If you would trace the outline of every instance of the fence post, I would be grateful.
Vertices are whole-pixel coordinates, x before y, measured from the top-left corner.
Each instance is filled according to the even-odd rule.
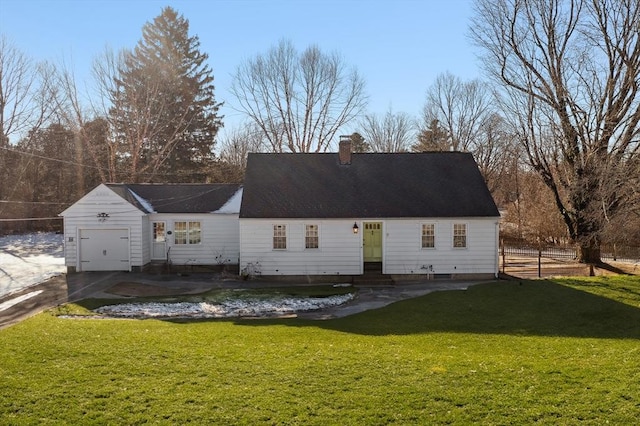
[[[538,278],[541,278],[541,264],[542,252],[541,247],[539,244],[538,253]]]
[[[505,252],[504,239],[501,239],[501,245],[502,263],[502,271],[504,275],[505,273],[506,264],[505,259]]]

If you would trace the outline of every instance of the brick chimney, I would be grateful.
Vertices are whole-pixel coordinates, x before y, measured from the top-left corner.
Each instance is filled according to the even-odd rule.
[[[340,137],[339,146],[339,161],[341,165],[347,165],[351,164],[351,138],[348,134]]]

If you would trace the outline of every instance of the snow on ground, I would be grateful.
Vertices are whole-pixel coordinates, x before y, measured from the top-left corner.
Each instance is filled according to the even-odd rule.
[[[296,298],[250,299],[232,299],[218,303],[153,303],[112,305],[99,308],[97,312],[109,316],[139,318],[145,317],[168,318],[172,317],[209,318],[262,316],[273,316],[322,309],[343,304],[354,298],[353,293],[322,298],[300,297]],[[65,272],[63,235],[53,233],[32,233],[21,235],[0,236],[0,297],[8,295],[43,282],[52,277]],[[38,294],[36,291],[8,301],[0,306],[0,311]]]
[[[52,233],[30,233],[32,234],[0,236],[0,297],[45,281],[50,278],[65,273],[64,258],[63,235]]]
[[[0,303],[0,312],[10,308],[11,307],[17,304],[36,296],[43,292],[43,290],[37,290],[14,298],[9,300],[2,303]]]
[[[167,303],[143,303],[121,304],[105,306],[95,309],[97,313],[113,317],[134,318],[177,318],[182,317],[199,318],[263,317],[290,314],[297,312],[317,310],[340,305],[346,303],[354,298],[354,294],[348,294],[325,297],[295,297],[271,299],[232,299],[213,304],[205,302],[193,303],[189,302]]]

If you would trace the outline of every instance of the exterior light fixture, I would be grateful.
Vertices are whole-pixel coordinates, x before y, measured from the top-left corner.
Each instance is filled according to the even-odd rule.
[[[354,234],[358,234],[359,230],[359,228],[357,222],[354,222],[353,228],[352,229]]]
[[[104,212],[101,212],[96,215],[99,221],[102,222],[106,221],[109,216],[109,214]]]

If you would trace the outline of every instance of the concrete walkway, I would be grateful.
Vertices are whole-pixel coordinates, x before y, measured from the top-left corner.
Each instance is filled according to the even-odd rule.
[[[470,286],[487,281],[440,281],[426,280],[417,282],[400,283],[393,286],[357,286],[358,292],[354,300],[346,304],[318,311],[302,312],[297,314],[298,317],[304,319],[323,320],[344,317],[373,309],[377,309],[398,301],[422,296],[437,291],[465,290]]]
[[[192,294],[220,288],[262,288],[292,286],[297,284],[292,282],[257,280],[245,281],[213,274],[194,274],[190,276],[168,275],[156,275],[144,273],[109,272],[88,272],[55,277],[43,283],[28,288],[23,291],[0,298],[0,329],[7,327],[47,309],[69,302],[77,301],[91,297],[101,298],[120,297],[106,291],[117,285],[120,287],[127,286],[140,292],[139,296],[151,296],[160,289],[176,294]],[[382,307],[398,301],[421,296],[435,291],[454,290],[462,290],[485,281],[465,281],[425,280],[400,283],[393,285],[357,285],[358,291],[356,298],[347,304],[317,311],[297,313],[296,317],[304,319],[321,320],[344,317],[368,310]],[[306,283],[301,283],[297,285],[317,285]]]

